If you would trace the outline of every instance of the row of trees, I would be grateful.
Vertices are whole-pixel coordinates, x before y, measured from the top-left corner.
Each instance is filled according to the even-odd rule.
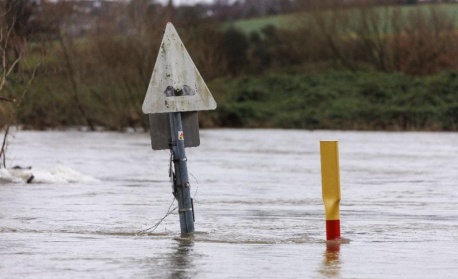
[[[352,71],[371,69],[387,72],[402,72],[412,76],[422,76],[434,74],[444,70],[458,70],[458,37],[455,17],[439,7],[407,9],[392,6],[377,7],[362,6],[356,9],[332,9],[297,15],[290,22],[291,28],[280,30],[268,25],[261,32],[248,35],[233,29],[227,31],[221,36],[232,43],[229,48],[221,48],[228,60],[229,72],[236,74],[240,71],[248,71],[254,73],[268,69],[274,69],[279,67],[300,66],[316,67],[319,63],[334,67],[343,67]]]
[[[394,6],[375,7],[362,5],[356,8],[335,8],[319,9],[291,16],[286,28],[266,27],[260,31],[249,34],[202,16],[197,7],[185,7],[177,9],[170,6],[152,5],[148,0],[136,0],[127,4],[123,2],[109,2],[110,8],[100,9],[96,13],[82,14],[68,1],[42,2],[39,11],[34,13],[35,6],[25,6],[17,11],[25,11],[21,22],[10,15],[12,8],[3,5],[2,27],[3,67],[1,71],[4,83],[0,96],[0,124],[4,128],[20,103],[11,101],[20,99],[29,81],[36,74],[33,87],[29,87],[30,97],[20,107],[19,122],[29,127],[39,128],[67,125],[84,125],[94,129],[99,126],[115,129],[126,127],[146,127],[146,123],[140,108],[156,57],[164,26],[167,21],[173,21],[196,64],[207,82],[223,77],[262,73],[268,71],[317,71],[332,68],[343,68],[352,71],[372,69],[387,72],[401,72],[416,76],[430,75],[442,70],[458,70],[458,42],[454,18],[438,7],[410,9]],[[83,32],[75,31],[75,26],[86,26]],[[29,3],[29,1],[3,0],[12,3]],[[25,38],[29,38],[29,45],[25,44]]]

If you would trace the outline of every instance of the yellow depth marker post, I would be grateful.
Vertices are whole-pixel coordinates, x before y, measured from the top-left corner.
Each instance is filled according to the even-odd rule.
[[[320,141],[321,162],[322,184],[322,195],[325,207],[326,223],[326,236],[327,240],[331,240],[340,238],[340,209],[339,209],[341,197],[339,168],[338,147],[338,141]]]

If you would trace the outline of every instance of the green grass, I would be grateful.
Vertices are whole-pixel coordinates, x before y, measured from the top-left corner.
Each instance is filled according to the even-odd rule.
[[[286,29],[295,28],[298,21],[307,22],[312,20],[313,18],[312,12],[300,12],[302,13],[297,13],[271,16],[247,19],[240,20],[226,24],[226,26],[234,27],[248,34],[254,32],[258,32],[268,25],[272,25],[280,29]],[[384,15],[391,12],[395,8],[399,7],[403,16],[403,20],[408,20],[409,16],[412,12],[419,11],[428,14],[432,8],[445,12],[450,18],[455,20],[455,24],[458,24],[458,3],[455,4],[451,3],[445,4],[437,4],[433,5],[429,4],[421,5],[379,7],[375,8],[378,13],[387,21],[382,23],[389,25],[389,18]],[[352,9],[345,10],[353,22],[356,23],[360,17],[360,11],[356,8],[350,8]],[[328,11],[324,11],[329,14],[328,18],[332,19],[332,12]]]
[[[413,78],[397,73],[366,72],[328,71],[321,73],[301,73],[293,75],[279,74],[268,74],[261,76],[246,76],[231,80],[216,80],[210,84],[210,89],[220,89],[213,91],[220,108],[211,115],[218,126],[317,129],[384,130],[457,130],[458,116],[458,73],[448,72],[425,78]]]
[[[290,14],[286,15],[279,15],[255,18],[239,20],[229,23],[225,26],[229,27],[233,27],[242,31],[248,34],[253,32],[257,32],[261,30],[268,25],[272,25],[276,27],[281,29],[288,28],[289,23],[293,20],[294,16],[295,15]]]

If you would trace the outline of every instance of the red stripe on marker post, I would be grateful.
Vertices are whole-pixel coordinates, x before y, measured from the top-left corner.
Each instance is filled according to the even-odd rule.
[[[340,220],[326,220],[326,238],[327,240],[331,240],[340,238]]]

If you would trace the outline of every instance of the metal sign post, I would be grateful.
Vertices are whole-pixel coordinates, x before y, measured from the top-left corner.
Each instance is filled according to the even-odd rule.
[[[194,233],[194,209],[187,169],[187,160],[184,147],[197,147],[200,143],[197,111],[204,110],[212,110],[216,108],[216,103],[178,35],[172,24],[168,22],[164,35],[148,89],[145,98],[142,108],[143,112],[149,115],[150,131],[153,150],[171,149],[174,170],[171,174],[173,181],[173,193],[178,202],[181,233],[185,235]]]
[[[169,116],[171,131],[171,142],[172,158],[174,165],[175,172],[173,175],[174,195],[178,202],[178,206],[181,231],[182,234],[194,233],[194,213],[193,202],[191,198],[190,184],[189,182],[187,168],[187,160],[185,152],[184,137],[183,127],[182,126],[181,113],[170,113]]]

